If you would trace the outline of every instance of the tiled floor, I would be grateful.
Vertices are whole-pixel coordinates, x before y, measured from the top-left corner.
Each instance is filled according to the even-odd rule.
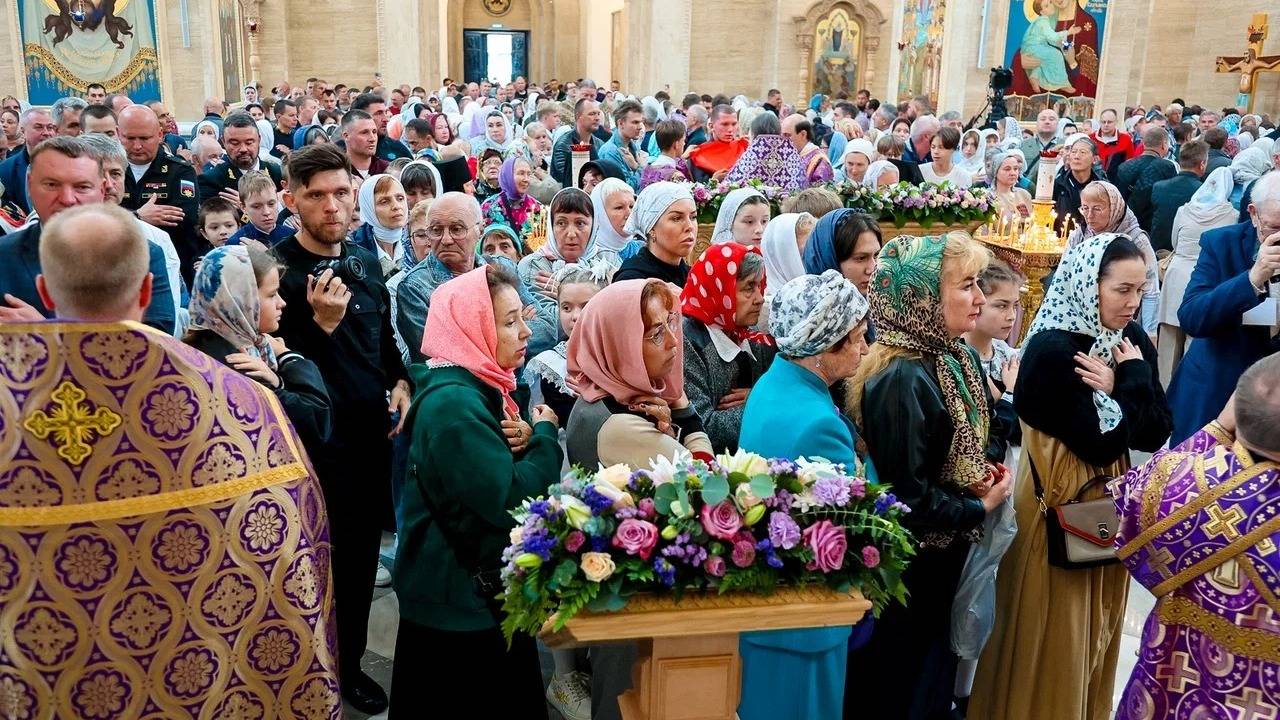
[[[388,589],[378,589],[371,609],[367,650],[363,663],[364,669],[386,689],[390,688],[395,641],[398,625],[398,605],[395,593]],[[1113,703],[1117,703],[1137,658],[1143,624],[1154,603],[1154,597],[1138,583],[1132,582],[1124,621]],[[346,705],[346,717],[350,720],[380,720],[386,718],[386,713],[370,717]],[[384,552],[388,551],[389,537],[384,539]],[[551,712],[551,720],[561,720],[558,714]],[[550,658],[546,656],[543,668],[549,668]]]

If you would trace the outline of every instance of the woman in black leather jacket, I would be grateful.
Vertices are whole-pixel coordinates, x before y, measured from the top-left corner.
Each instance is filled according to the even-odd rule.
[[[871,287],[872,315],[878,339],[853,379],[853,406],[860,411],[858,423],[879,478],[911,511],[903,520],[918,541],[917,553],[902,577],[909,593],[907,606],[891,605],[880,616],[870,641],[849,659],[850,674],[871,666],[880,668],[876,693],[846,693],[845,717],[933,719],[950,717],[957,658],[950,648],[951,607],[964,563],[986,514],[1009,497],[1010,473],[995,462],[1003,457],[1007,435],[998,430],[980,361],[960,336],[973,328],[984,297],[976,281],[989,260],[988,251],[963,232],[942,237],[900,237],[885,243]]]
[[[308,451],[327,440],[331,430],[331,406],[325,385],[316,365],[298,353],[288,350],[283,341],[267,334],[276,330],[285,302],[279,297],[279,267],[267,250],[247,245],[225,245],[205,255],[193,283],[190,305],[191,322],[183,341],[273,390]]]

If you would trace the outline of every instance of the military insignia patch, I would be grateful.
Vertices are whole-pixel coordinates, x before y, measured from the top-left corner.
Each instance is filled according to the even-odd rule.
[[[195,196],[195,185],[192,181],[182,180],[180,182],[180,194],[184,197],[191,198]]]

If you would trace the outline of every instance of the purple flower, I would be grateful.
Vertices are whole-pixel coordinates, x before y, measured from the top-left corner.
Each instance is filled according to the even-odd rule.
[[[818,501],[825,505],[841,507],[848,504],[850,497],[849,488],[845,479],[837,476],[833,477],[829,476],[818,479],[812,487],[813,494]]]
[[[591,510],[592,514],[597,515],[601,514],[613,506],[613,501],[597,491],[594,486],[588,486],[582,493],[581,498]]]
[[[724,577],[727,567],[723,557],[719,556],[710,556],[705,561],[703,565],[705,571],[710,575],[717,577]]]
[[[654,501],[650,498],[643,498],[638,504],[638,510],[642,517],[646,519],[653,519],[656,515],[656,507]]]
[[[556,543],[556,539],[543,528],[538,528],[525,532],[521,543],[525,552],[535,554],[545,561],[550,560],[552,551]]]
[[[771,567],[778,569],[783,568],[783,562],[777,555],[772,542],[767,538],[759,541],[755,546],[756,551],[764,553],[766,558],[766,563]]]
[[[788,474],[792,475],[796,474],[798,467],[793,461],[785,459],[773,459],[769,461],[769,471],[771,475]]]
[[[874,509],[877,514],[885,514],[897,501],[896,496],[892,493],[887,492],[877,497],[874,504]]]
[[[565,549],[569,552],[577,552],[583,545],[586,541],[586,537],[581,531],[575,530],[567,535],[564,540]]]
[[[662,557],[658,557],[653,562],[653,567],[661,582],[668,587],[672,587],[675,583],[675,568],[669,561]]]
[[[540,499],[532,502],[529,507],[529,512],[540,517],[547,518],[552,511],[549,503],[545,500]]]
[[[774,496],[764,500],[764,504],[771,509],[787,512],[791,509],[793,502],[793,496],[789,491],[782,489],[778,489]]]
[[[852,497],[860,499],[865,497],[866,493],[866,480],[862,478],[853,478],[850,484],[850,492]]]
[[[873,546],[866,546],[862,548],[861,554],[863,563],[867,568],[876,568],[880,563],[880,552]]]
[[[731,558],[733,562],[737,567],[744,568],[749,567],[754,561],[756,552],[754,543],[750,540],[741,540],[734,543]]]
[[[797,523],[788,515],[784,512],[775,510],[770,515],[768,529],[769,540],[773,546],[788,550],[797,546],[801,538],[801,532]]]

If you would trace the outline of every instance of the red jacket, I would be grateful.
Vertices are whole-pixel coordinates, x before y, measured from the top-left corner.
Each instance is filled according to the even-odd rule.
[[[1090,137],[1098,148],[1100,166],[1107,172],[1112,166],[1113,158],[1117,155],[1121,156],[1119,162],[1123,162],[1139,155],[1141,151],[1134,143],[1129,133],[1120,131],[1115,140],[1109,142],[1101,140],[1095,131]]]

